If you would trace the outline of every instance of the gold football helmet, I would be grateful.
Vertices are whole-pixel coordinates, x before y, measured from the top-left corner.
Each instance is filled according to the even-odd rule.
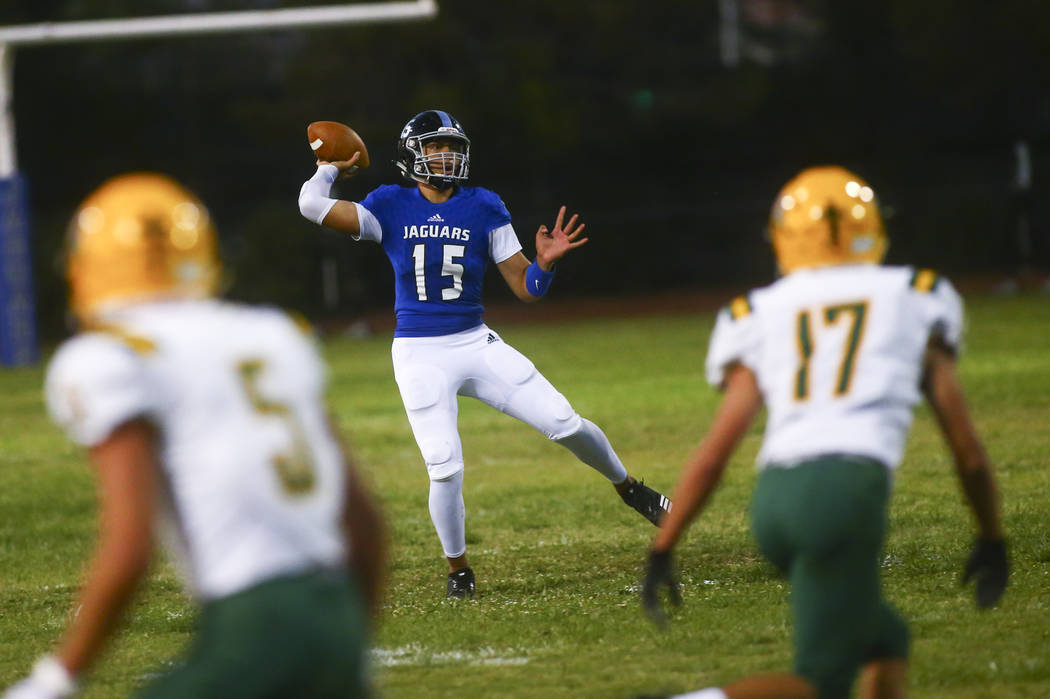
[[[801,268],[858,263],[880,263],[885,255],[888,243],[874,191],[863,179],[843,168],[836,166],[822,166],[807,169],[798,174],[782,188],[773,204],[769,226],[770,237],[781,273],[788,274]]]
[[[84,201],[76,212],[70,226],[68,266],[72,310],[83,321],[118,305],[157,298],[201,298],[215,294],[220,276],[215,234],[208,212],[196,197],[169,177],[153,173],[133,173],[119,176],[107,181]]]

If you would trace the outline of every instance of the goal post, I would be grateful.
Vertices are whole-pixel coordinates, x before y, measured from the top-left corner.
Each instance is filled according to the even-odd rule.
[[[361,3],[314,7],[159,16],[135,18],[46,23],[0,27],[0,366],[20,366],[33,363],[39,358],[31,268],[31,240],[25,182],[18,172],[16,150],[16,134],[12,107],[14,50],[19,46],[82,42],[95,42],[242,32],[325,28],[339,25],[385,23],[432,19],[438,12],[436,0],[410,0],[405,1]]]

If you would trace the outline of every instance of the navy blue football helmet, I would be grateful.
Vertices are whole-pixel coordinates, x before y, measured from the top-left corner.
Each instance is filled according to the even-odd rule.
[[[440,110],[427,110],[416,115],[408,121],[402,130],[397,144],[395,164],[404,177],[443,190],[466,181],[469,174],[469,157],[470,141],[460,123],[448,113]],[[431,141],[449,141],[451,146],[445,150],[429,153],[425,153],[425,144]]]

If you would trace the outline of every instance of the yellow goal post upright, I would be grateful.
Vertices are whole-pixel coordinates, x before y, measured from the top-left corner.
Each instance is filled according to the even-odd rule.
[[[31,267],[31,245],[25,183],[18,171],[15,145],[16,135],[12,108],[14,50],[19,46],[83,42],[94,42],[241,32],[325,28],[339,25],[383,23],[431,19],[438,14],[436,0],[407,0],[264,10],[203,13],[119,19],[46,23],[0,27],[0,366],[20,366],[34,363],[39,357]]]

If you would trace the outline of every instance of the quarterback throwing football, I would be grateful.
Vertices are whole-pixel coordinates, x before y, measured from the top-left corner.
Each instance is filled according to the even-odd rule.
[[[459,122],[445,111],[430,110],[417,114],[404,126],[397,144],[396,166],[410,185],[385,185],[374,190],[360,203],[329,198],[331,187],[340,174],[353,175],[355,159],[330,163],[319,161],[316,173],[302,187],[298,201],[302,215],[314,222],[383,246],[394,270],[396,326],[392,348],[394,373],[412,429],[430,477],[429,510],[449,564],[446,596],[461,598],[474,594],[474,574],[467,562],[462,488],[464,461],[457,425],[457,395],[471,396],[526,423],[568,449],[611,482],[625,502],[657,525],[671,503],[629,475],[602,430],[579,414],[526,357],[508,345],[482,321],[482,278],[489,263],[494,263],[515,295],[526,302],[539,300],[553,282],[555,262],[587,241],[575,214],[566,221],[563,206],[552,229],[540,225],[536,235],[537,258],[531,263],[524,255],[507,210],[498,195],[481,187],[467,186],[471,143]]]

